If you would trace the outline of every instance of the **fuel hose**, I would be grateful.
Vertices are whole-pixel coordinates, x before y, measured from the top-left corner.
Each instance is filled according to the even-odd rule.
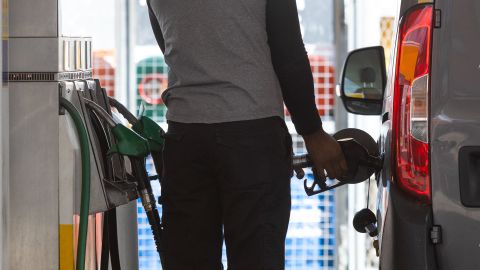
[[[137,123],[138,119],[121,103],[114,98],[110,97],[108,97],[108,100],[111,106],[117,109],[120,114],[132,125],[134,125]]]
[[[78,134],[80,143],[81,153],[82,182],[81,189],[80,219],[76,263],[76,270],[85,270],[86,247],[88,227],[88,220],[90,197],[90,151],[87,131],[80,114],[73,104],[64,98],[60,96],[60,106],[64,108],[69,113],[72,118]]]
[[[132,168],[133,173],[137,180],[138,188],[138,192],[147,217],[147,219],[150,225],[154,239],[157,251],[160,257],[161,263],[163,264],[163,259],[162,244],[161,240],[162,236],[162,230],[161,221],[152,189],[145,166],[144,160],[140,158],[130,157]]]

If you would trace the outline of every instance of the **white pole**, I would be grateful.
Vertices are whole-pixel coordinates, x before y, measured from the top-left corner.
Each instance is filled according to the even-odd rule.
[[[6,253],[8,249],[7,229],[8,209],[9,194],[8,190],[9,164],[9,97],[8,86],[6,82],[2,82],[0,90],[0,197],[0,270],[4,269],[8,269],[8,257]],[[3,36],[9,36],[5,32],[8,27],[8,17],[4,16],[4,15],[8,14],[8,10],[4,10],[4,8],[8,8],[8,0],[3,0],[2,7],[0,14],[0,29],[5,29],[2,31]],[[3,55],[9,55],[2,52],[7,48],[3,44],[0,48],[0,74],[9,70],[3,70],[3,67],[8,66],[8,58],[4,58]]]

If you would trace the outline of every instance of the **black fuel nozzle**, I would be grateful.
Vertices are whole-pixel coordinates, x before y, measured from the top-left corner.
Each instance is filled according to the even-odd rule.
[[[360,233],[368,233],[371,237],[375,237],[378,236],[378,229],[376,225],[377,221],[377,220],[374,213],[369,209],[365,208],[356,213],[353,219],[353,225],[356,231]]]
[[[377,144],[367,133],[358,129],[346,129],[338,132],[333,136],[338,142],[341,147],[343,153],[347,164],[347,173],[343,176],[338,178],[336,184],[331,185],[327,185],[327,179],[320,179],[318,175],[313,168],[313,164],[308,155],[308,154],[293,156],[293,167],[298,179],[303,178],[303,168],[312,168],[314,179],[312,185],[308,186],[306,179],[304,182],[304,187],[308,196],[310,196],[324,192],[346,184],[356,184],[364,181],[368,179],[382,168],[383,164],[383,159],[379,156]]]
[[[347,173],[343,176],[338,178],[339,181],[344,182],[351,184],[354,184],[362,182],[366,180],[373,175],[373,174],[381,169],[383,165],[383,161],[381,157],[377,156],[370,155],[367,149],[353,138],[347,138],[338,140],[344,154],[347,165]]]

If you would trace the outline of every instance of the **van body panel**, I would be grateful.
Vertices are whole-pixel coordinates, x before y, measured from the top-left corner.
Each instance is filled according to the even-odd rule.
[[[430,114],[430,142],[433,222],[442,228],[442,243],[435,246],[440,269],[478,269],[480,262],[480,256],[474,254],[480,253],[480,208],[468,207],[462,204],[460,189],[460,168],[464,169],[459,164],[459,153],[463,146],[480,146],[480,1],[466,0],[436,0],[435,8],[441,10],[442,19],[440,28],[435,29],[433,37]],[[480,186],[480,174],[474,176]]]
[[[396,48],[392,47],[392,56],[384,102],[384,110],[382,114],[382,125],[378,142],[380,152],[384,158],[384,167],[376,176],[378,189],[377,198],[377,214],[380,246],[380,270],[427,269],[478,269],[480,262],[480,256],[474,255],[480,252],[480,1],[474,0],[401,0],[396,24],[400,23],[407,11],[418,4],[433,3],[440,18],[434,18],[441,23],[433,31],[432,39],[429,112],[430,174],[432,198],[430,203],[420,202],[403,191],[395,184],[395,161],[391,158],[392,140],[392,97],[395,68]],[[439,243],[433,245],[431,231],[434,225],[441,228]],[[464,154],[469,152],[470,156],[465,158]]]
[[[437,269],[435,255],[433,247],[430,242],[430,231],[432,220],[431,208],[417,203],[405,194],[394,185],[391,185],[389,195],[390,200],[385,219],[385,226],[382,232],[383,236],[381,257],[380,262],[380,269],[385,270],[433,270]]]

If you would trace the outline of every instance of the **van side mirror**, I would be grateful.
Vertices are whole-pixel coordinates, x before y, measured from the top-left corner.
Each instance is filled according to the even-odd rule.
[[[360,49],[350,52],[347,58],[343,69],[340,88],[342,101],[347,111],[355,114],[368,115],[379,115],[382,113],[383,99],[386,83],[386,74],[384,50],[382,46],[374,46]]]

